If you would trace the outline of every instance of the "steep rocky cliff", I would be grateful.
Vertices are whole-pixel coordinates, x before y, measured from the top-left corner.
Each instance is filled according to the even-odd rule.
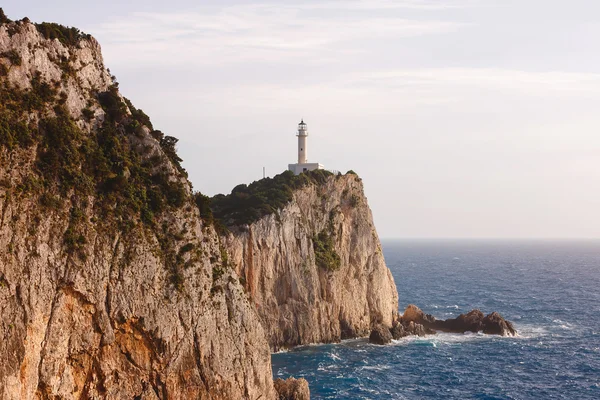
[[[390,327],[397,316],[398,297],[392,275],[385,264],[380,243],[364,193],[361,179],[353,173],[338,175],[323,173],[319,180],[311,182],[294,191],[290,202],[282,208],[248,225],[231,228],[232,232],[223,236],[229,255],[229,262],[233,264],[259,314],[272,350],[301,344],[334,342],[343,339],[368,335],[373,326],[380,324]]]
[[[191,197],[189,185],[174,153],[174,139],[152,130],[149,119],[120,96],[116,83],[104,67],[98,43],[88,35],[56,25],[6,21],[3,14],[0,23],[0,361],[0,399],[62,398],[161,399],[172,398],[275,399],[269,349],[261,323],[234,272],[223,264],[223,249],[213,228],[203,223]]]
[[[253,206],[240,211],[234,207],[214,221],[208,197],[193,193],[175,150],[176,139],[154,129],[148,116],[121,95],[115,78],[105,68],[98,43],[90,35],[54,24],[8,21],[0,9],[0,360],[0,399],[58,398],[159,399],[178,398],[231,399],[277,399],[271,372],[270,351],[305,343],[332,342],[368,334],[374,325],[391,327],[397,315],[397,295],[393,279],[385,264],[360,178],[354,174],[336,175],[320,171],[295,177],[288,172],[276,178],[285,190],[268,188],[269,179],[261,181],[268,190],[255,198],[245,192],[245,184],[235,188],[231,198],[246,200]],[[307,397],[308,388],[302,379],[277,383],[279,395]],[[226,199],[224,195],[213,201],[216,215]]]

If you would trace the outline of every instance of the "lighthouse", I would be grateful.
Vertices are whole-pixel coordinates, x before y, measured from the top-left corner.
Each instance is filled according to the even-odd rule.
[[[298,126],[297,134],[296,135],[298,139],[298,155],[297,164],[288,164],[288,169],[293,172],[297,175],[303,172],[319,169],[324,169],[323,165],[316,163],[308,163],[307,152],[307,144],[308,132],[307,125],[302,119]]]

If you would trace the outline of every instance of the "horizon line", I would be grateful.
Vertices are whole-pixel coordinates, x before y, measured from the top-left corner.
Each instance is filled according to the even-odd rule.
[[[448,241],[455,240],[474,241],[478,240],[493,241],[491,240],[500,241],[600,241],[600,237],[386,237],[380,236],[380,240],[403,240],[426,241]]]

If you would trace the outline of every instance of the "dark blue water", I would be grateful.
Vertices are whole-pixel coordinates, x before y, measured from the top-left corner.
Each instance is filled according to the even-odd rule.
[[[409,303],[415,303],[426,312],[443,319],[478,308],[485,312],[497,311],[515,323],[520,337],[508,338],[478,334],[443,334],[422,338],[406,338],[387,346],[373,346],[362,340],[346,341],[340,344],[307,346],[285,353],[274,354],[272,358],[274,377],[305,377],[310,383],[312,398],[319,399],[600,399],[600,242],[521,241],[517,242],[466,241],[384,241],[384,255],[397,285],[401,310]]]

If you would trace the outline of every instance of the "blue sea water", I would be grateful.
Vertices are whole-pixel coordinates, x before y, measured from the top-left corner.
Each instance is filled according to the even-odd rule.
[[[384,255],[397,285],[401,310],[411,302],[442,320],[479,307],[485,314],[496,310],[515,324],[520,336],[510,338],[477,334],[441,334],[420,338],[404,338],[387,346],[374,346],[363,339],[345,341],[339,344],[306,346],[272,356],[274,377],[305,377],[309,382],[313,399],[600,399],[600,241],[383,241]]]

